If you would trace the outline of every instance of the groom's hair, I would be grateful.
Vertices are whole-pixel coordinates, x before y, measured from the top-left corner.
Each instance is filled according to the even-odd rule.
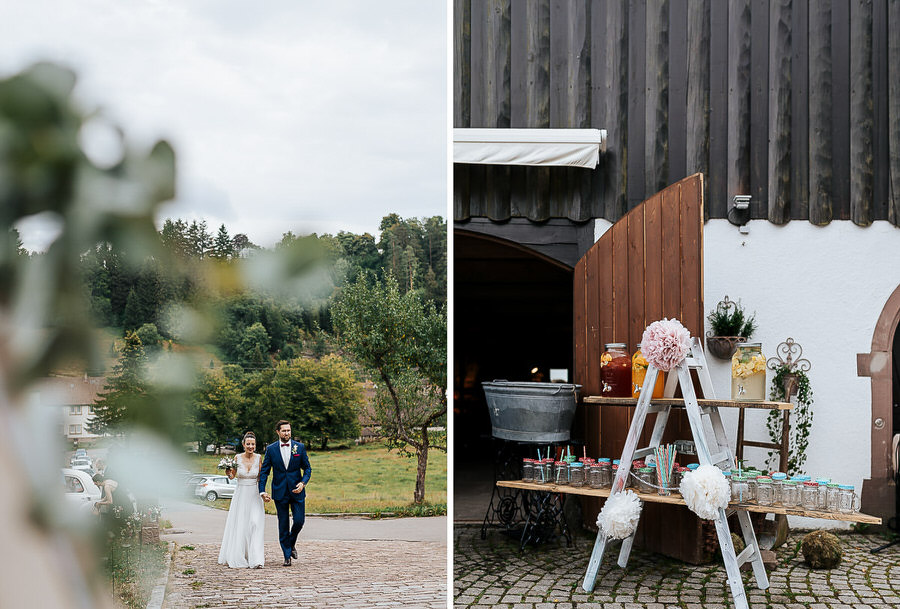
[[[290,425],[290,422],[286,420],[279,420],[277,423],[275,428],[276,432],[280,431],[280,430],[283,425]]]

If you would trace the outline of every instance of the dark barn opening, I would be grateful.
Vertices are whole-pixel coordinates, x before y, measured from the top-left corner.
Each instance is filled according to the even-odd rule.
[[[573,269],[508,240],[457,230],[454,235],[454,435],[455,463],[458,467],[492,458],[491,426],[481,382],[499,379],[514,381],[550,380],[550,368],[565,368],[568,372],[568,380],[572,383],[573,365]]]

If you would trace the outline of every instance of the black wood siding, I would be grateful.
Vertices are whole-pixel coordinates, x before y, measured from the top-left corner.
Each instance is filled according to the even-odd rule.
[[[706,217],[726,218],[728,200],[735,194],[752,194],[751,216],[782,224],[796,218],[823,225],[840,218],[865,226],[876,220],[900,221],[900,0],[454,0],[454,127],[606,128],[609,132],[608,149],[597,169],[454,166],[455,221],[482,216],[499,222],[515,216],[538,221],[561,217],[577,222],[599,217],[614,221],[660,189],[698,171],[706,174]]]

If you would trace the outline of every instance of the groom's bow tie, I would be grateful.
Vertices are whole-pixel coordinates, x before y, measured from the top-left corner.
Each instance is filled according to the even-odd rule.
[[[290,443],[282,443],[281,446],[284,447],[290,446]]]

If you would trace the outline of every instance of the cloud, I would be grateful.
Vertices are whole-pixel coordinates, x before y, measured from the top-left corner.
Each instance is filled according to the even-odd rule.
[[[419,1],[314,3],[283,0],[262,5],[230,0],[203,0],[186,3],[91,0],[75,3],[35,0],[15,5],[0,42],[0,76],[16,72],[35,60],[48,58],[66,62],[80,74],[77,92],[87,109],[100,104],[113,121],[122,125],[131,143],[148,148],[159,137],[172,141],[178,156],[180,196],[168,209],[225,223],[264,245],[271,238],[231,226],[251,227],[269,235],[277,227],[298,232],[303,224],[318,227],[317,232],[345,230],[376,232],[381,217],[393,211],[405,217],[446,214],[446,17],[444,4]]]

